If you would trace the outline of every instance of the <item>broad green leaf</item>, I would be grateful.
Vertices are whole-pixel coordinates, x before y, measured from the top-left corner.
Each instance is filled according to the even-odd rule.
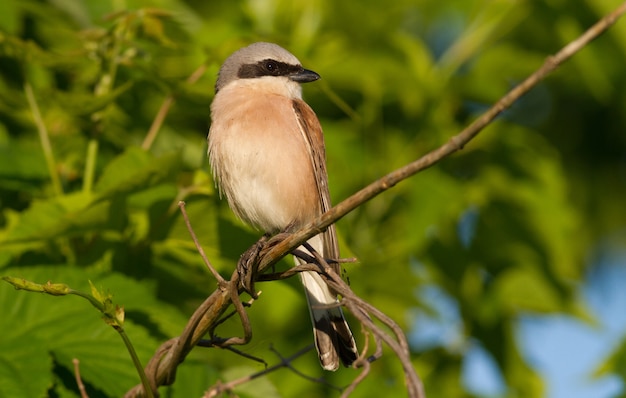
[[[20,38],[14,36],[10,36],[0,33],[0,53],[3,57],[12,58],[20,62],[31,62],[35,64],[40,64],[48,66],[58,66],[71,64],[72,61],[66,57],[43,50],[42,48],[32,41],[23,40]]]
[[[141,283],[122,274],[118,273],[112,273],[99,279],[96,285],[104,287],[112,294],[114,303],[124,304],[127,319],[137,324],[142,324],[153,336],[160,337],[164,336],[168,338],[178,335],[182,332],[186,324],[187,319],[180,310],[171,305],[156,298],[156,286],[152,283],[145,281]]]
[[[17,290],[4,282],[0,286],[0,306],[4,315],[0,320],[0,328],[8,332],[0,343],[9,348],[1,351],[5,364],[21,360],[22,366],[13,374],[12,380],[25,380],[34,374],[38,374],[37,381],[49,388],[53,377],[50,363],[52,359],[71,372],[73,368],[72,359],[77,357],[81,362],[80,367],[83,380],[112,396],[121,396],[128,389],[139,382],[139,378],[128,353],[119,335],[102,321],[99,313],[87,302],[76,296],[53,297]],[[73,288],[89,292],[87,280],[92,278],[97,286],[106,284],[106,289],[113,294],[114,304],[126,305],[116,297],[115,292],[131,293],[135,301],[129,304],[129,308],[148,308],[152,306],[155,311],[150,321],[144,326],[138,325],[133,319],[143,320],[139,313],[131,314],[124,328],[144,365],[158,345],[151,333],[161,336],[174,332],[173,319],[183,322],[179,315],[164,305],[163,312],[158,311],[159,305],[142,285],[125,278],[114,276],[101,278],[76,268],[60,267],[33,267],[17,270],[6,271],[33,281],[51,280],[66,283]],[[145,328],[159,325],[159,330],[150,331]],[[9,347],[21,347],[17,352]],[[30,383],[35,388],[40,388],[37,383]],[[26,359],[21,355],[29,355]]]
[[[99,200],[107,199],[117,195],[128,195],[157,185],[158,184],[172,179],[178,169],[179,159],[179,155],[175,153],[164,156],[159,158],[155,158],[148,153],[138,148],[132,147],[127,149],[124,153],[109,163],[97,183],[94,189]]]
[[[0,244],[10,244],[53,239],[65,236],[74,236],[108,226],[115,220],[110,213],[110,202],[92,203],[92,195],[80,192],[57,198],[34,202],[30,208],[22,213],[13,228],[9,230]]]
[[[56,92],[53,99],[66,111],[72,114],[80,116],[90,115],[103,109],[107,106],[115,101],[122,94],[131,89],[132,85],[132,82],[128,82],[105,94],[96,96],[89,92],[83,93],[76,93]]]
[[[0,179],[6,179],[32,181],[39,181],[40,184],[42,180],[50,179],[43,155],[38,150],[33,143],[29,143],[16,140],[11,140],[5,145],[0,145]]]
[[[0,284],[0,305],[3,309],[3,315],[0,319],[0,327],[3,331],[0,340],[0,396],[17,398],[44,397],[48,395],[47,390],[51,388],[54,380],[52,372],[53,366],[52,360],[47,351],[49,345],[47,339],[29,332],[34,325],[30,325],[16,313],[9,308],[8,303],[12,303],[13,308],[20,308],[24,306],[30,306],[31,302],[25,294],[15,297],[16,291],[5,283]]]

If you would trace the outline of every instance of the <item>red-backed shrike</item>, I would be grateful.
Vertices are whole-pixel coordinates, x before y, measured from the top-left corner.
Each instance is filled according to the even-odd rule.
[[[325,160],[325,150],[322,129],[314,112],[302,99],[301,83],[313,82],[321,78],[317,73],[303,68],[296,57],[276,44],[259,42],[238,50],[226,59],[220,70],[216,85],[216,94],[211,107],[212,121],[208,137],[208,153],[215,180],[235,214],[245,222],[268,233],[274,234],[289,228],[298,228],[313,220],[331,207]],[[357,351],[353,335],[338,304],[337,296],[316,272],[302,272],[301,278],[306,294],[314,329],[315,343],[323,369],[335,371],[341,361],[347,367],[357,358]],[[325,232],[310,239],[308,243],[326,259],[339,259],[339,252],[335,228],[332,224]],[[335,269],[339,274],[339,267],[335,263]]]

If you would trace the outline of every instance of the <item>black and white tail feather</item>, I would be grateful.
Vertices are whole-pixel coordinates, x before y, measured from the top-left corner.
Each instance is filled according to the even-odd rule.
[[[310,314],[313,326],[315,344],[321,365],[325,370],[334,371],[338,369],[340,361],[345,366],[350,366],[356,359],[358,355],[356,344],[352,333],[343,314],[336,295],[331,291],[326,283],[318,273],[307,271],[300,274],[305,291]],[[336,251],[325,249],[322,237],[317,236],[308,241],[310,245],[323,256],[326,257],[326,253]],[[296,264],[304,264],[304,261],[296,257]],[[306,248],[300,246],[299,250],[309,253]]]

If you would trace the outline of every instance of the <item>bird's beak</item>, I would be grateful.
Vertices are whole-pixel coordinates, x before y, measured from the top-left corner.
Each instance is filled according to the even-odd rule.
[[[313,71],[305,69],[302,69],[289,75],[289,79],[299,83],[303,83],[312,82],[317,80],[321,78],[321,76],[317,73]]]

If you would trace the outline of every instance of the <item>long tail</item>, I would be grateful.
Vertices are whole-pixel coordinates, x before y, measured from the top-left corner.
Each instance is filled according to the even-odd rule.
[[[316,347],[318,352],[320,362],[324,370],[334,371],[338,369],[340,360],[346,367],[356,360],[358,353],[353,335],[346,321],[336,296],[329,288],[320,275],[315,272],[302,272],[301,279],[304,286],[313,326]],[[314,247],[319,246],[320,241],[318,237],[314,237],[309,242]],[[302,260],[296,259],[297,264]],[[300,250],[307,250],[300,246]]]

